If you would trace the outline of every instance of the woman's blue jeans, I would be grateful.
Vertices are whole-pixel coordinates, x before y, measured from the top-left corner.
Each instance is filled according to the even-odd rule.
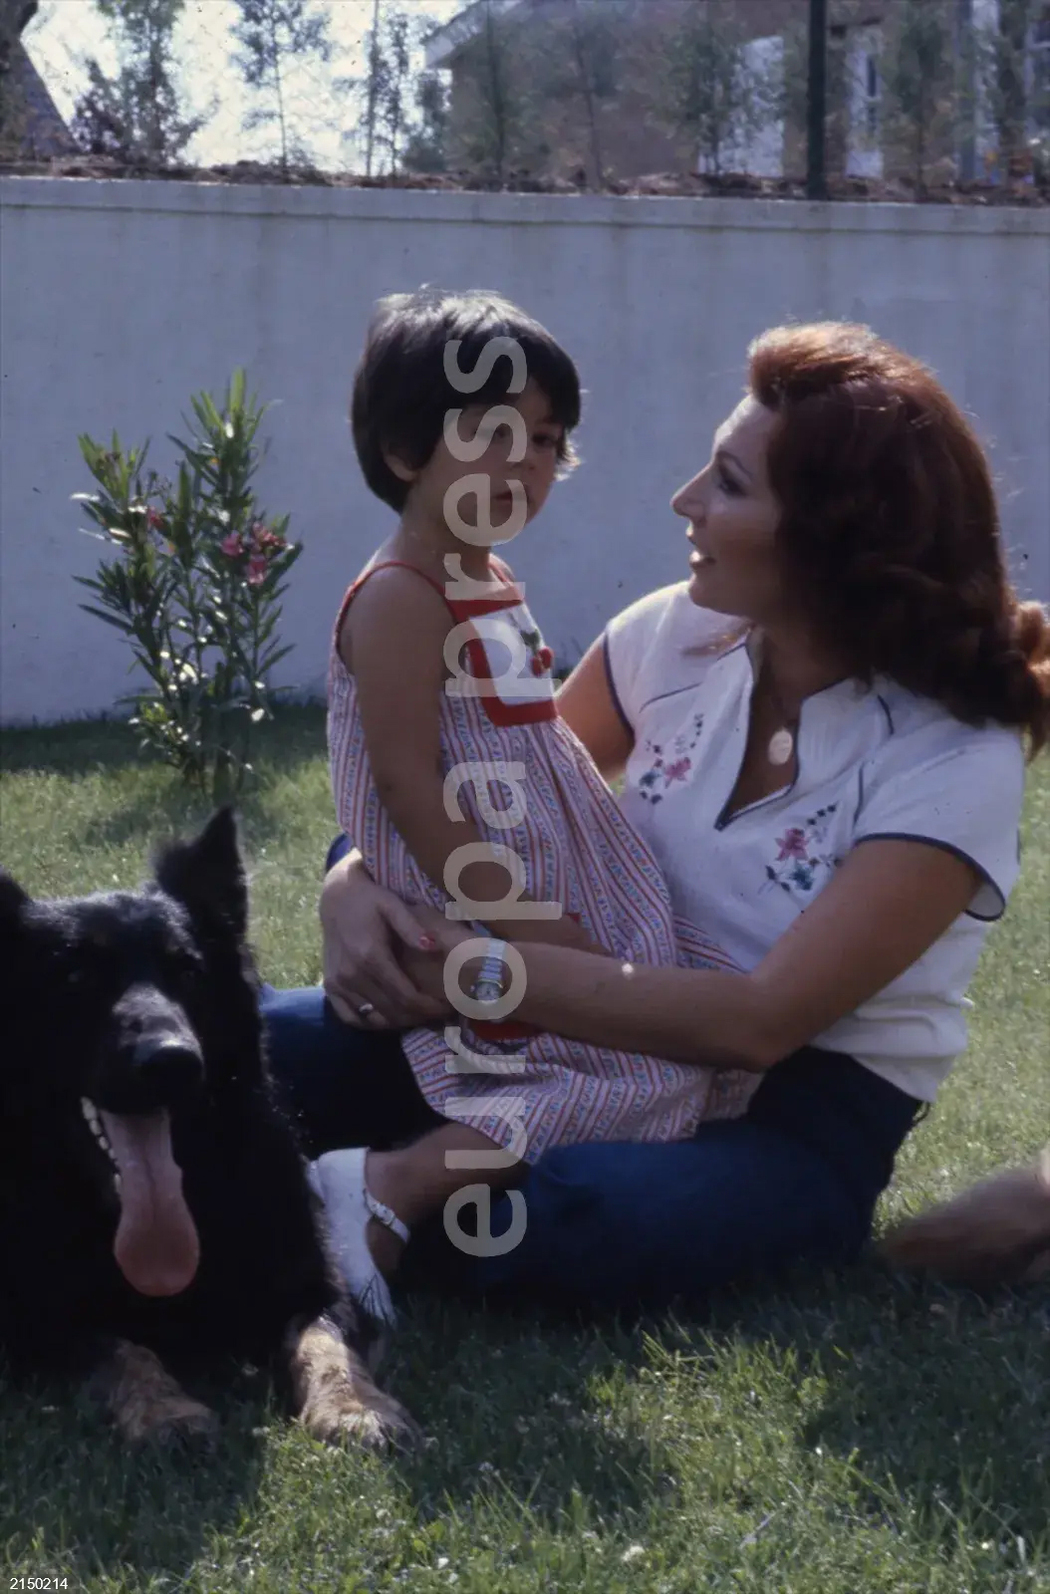
[[[691,1140],[669,1144],[591,1143],[554,1147],[528,1170],[521,1185],[527,1221],[522,1241],[503,1255],[472,1257],[448,1240],[440,1218],[418,1230],[406,1255],[406,1274],[463,1292],[512,1292],[569,1306],[633,1307],[699,1299],[714,1286],[783,1270],[797,1263],[840,1264],[854,1259],[868,1239],[876,1198],[889,1182],[896,1153],[922,1104],[841,1054],[806,1047],[768,1072],[741,1120],[703,1124]],[[299,1125],[309,1155],[344,1145],[386,1146],[411,1138],[440,1121],[424,1103],[395,1036],[353,1030],[338,1020],[318,988],[263,993],[271,1062],[279,1091]],[[506,1232],[510,1212],[505,1196],[492,1199],[491,1233]]]

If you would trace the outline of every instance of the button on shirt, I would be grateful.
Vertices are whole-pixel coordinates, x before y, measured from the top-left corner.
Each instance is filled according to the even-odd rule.
[[[968,909],[902,976],[814,1040],[815,1045],[845,1053],[919,1099],[931,1100],[967,1039],[965,993],[975,971],[989,922],[1001,916],[1018,872],[1024,757],[1019,733],[995,724],[976,729],[957,720],[942,706],[880,678],[869,687],[846,679],[804,700],[796,735],[797,776],[789,786],[730,815],[727,810],[743,762],[755,674],[751,652],[740,622],[695,607],[684,583],[650,594],[613,619],[605,635],[606,659],[614,698],[634,739],[621,806],[660,860],[677,911],[723,947],[742,969],[752,970],[821,890],[854,846],[875,838],[917,840],[967,858],[981,878]]]

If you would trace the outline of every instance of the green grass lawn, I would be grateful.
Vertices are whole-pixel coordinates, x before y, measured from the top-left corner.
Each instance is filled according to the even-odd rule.
[[[969,1293],[894,1281],[870,1263],[841,1278],[801,1277],[790,1286],[715,1299],[702,1319],[576,1325],[415,1301],[385,1371],[388,1382],[422,1421],[429,1437],[417,1453],[385,1460],[324,1450],[285,1420],[263,1378],[239,1369],[215,1395],[224,1439],[212,1459],[128,1455],[74,1390],[0,1391],[0,1594],[48,1576],[97,1591],[451,1590],[461,1594],[731,1590],[735,1594],[1027,1594],[1050,1589],[1050,1297],[1046,1289],[983,1300]],[[1050,1103],[1050,759],[1030,777],[1023,878],[1004,924],[994,929],[974,993],[973,1044],[934,1112],[911,1137],[886,1212],[918,1205],[1046,1141]],[[94,724],[4,734],[0,859],[34,893],[66,894],[138,881],[151,843],[204,817],[168,770],[139,756],[126,728]],[[321,859],[332,828],[320,711],[286,709],[262,739],[259,787],[243,808],[252,875],[255,944],[264,975],[277,984],[315,983],[319,970],[315,907]]]

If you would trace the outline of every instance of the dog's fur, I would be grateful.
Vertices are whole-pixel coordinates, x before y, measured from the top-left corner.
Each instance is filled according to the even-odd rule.
[[[903,1270],[928,1272],[949,1282],[981,1288],[1002,1284],[1030,1283],[1050,1277],[1050,1147],[1031,1166],[998,1172],[946,1202],[940,1203],[894,1227],[880,1243],[881,1254],[893,1267]]]
[[[84,1372],[126,1438],[190,1439],[211,1433],[214,1414],[184,1392],[169,1369],[233,1356],[284,1371],[298,1417],[317,1438],[378,1443],[409,1436],[412,1424],[398,1404],[376,1388],[363,1360],[367,1325],[337,1283],[292,1130],[274,1099],[265,1064],[255,976],[246,942],[247,892],[232,815],[224,809],[193,842],[168,847],[144,890],[35,902],[0,870],[0,948],[5,972],[0,1021],[0,1347],[12,1367]]]

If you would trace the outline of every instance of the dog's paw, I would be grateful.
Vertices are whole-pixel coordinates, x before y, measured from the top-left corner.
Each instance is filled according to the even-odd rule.
[[[327,1444],[344,1445],[378,1451],[410,1448],[420,1440],[420,1430],[406,1409],[393,1397],[375,1388],[363,1390],[347,1387],[325,1390],[300,1413],[300,1420],[311,1436]]]
[[[334,1322],[324,1316],[303,1328],[294,1326],[289,1335],[289,1368],[298,1419],[312,1436],[329,1444],[351,1444],[372,1449],[409,1446],[419,1434],[415,1423],[399,1402],[376,1385],[359,1351],[348,1346]]]
[[[217,1416],[211,1409],[187,1396],[144,1413],[141,1421],[133,1431],[122,1425],[124,1436],[130,1443],[153,1446],[173,1451],[188,1450],[209,1452],[214,1449],[218,1438],[219,1425]]]
[[[131,1445],[154,1445],[170,1448],[199,1448],[213,1446],[219,1423],[211,1409],[185,1392],[152,1350],[128,1341],[116,1341],[110,1355],[96,1370],[89,1390],[104,1406],[123,1439]]]

